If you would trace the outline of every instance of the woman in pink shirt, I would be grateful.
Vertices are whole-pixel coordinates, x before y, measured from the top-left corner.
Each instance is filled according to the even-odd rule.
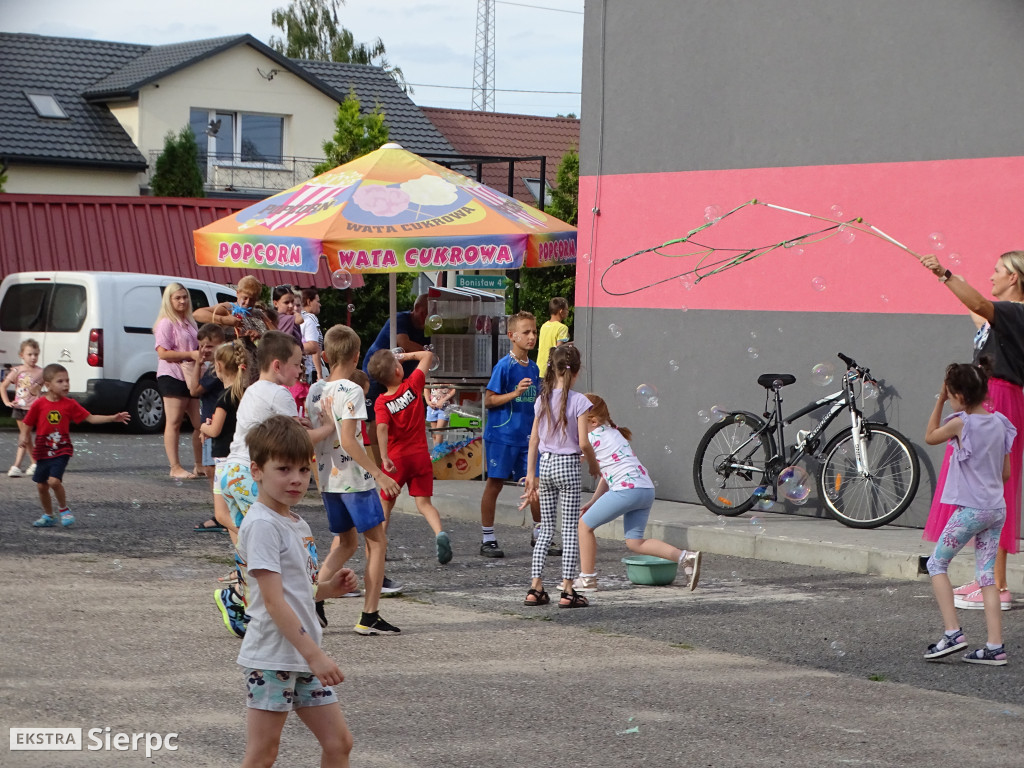
[[[195,365],[198,358],[197,326],[193,317],[189,292],[180,284],[175,282],[168,285],[164,291],[160,310],[153,328],[156,351],[159,359],[157,369],[157,387],[163,397],[165,417],[164,444],[172,479],[194,479],[199,475],[202,461],[202,448],[199,430],[200,422],[198,399],[190,396],[182,365]],[[195,471],[190,472],[181,465],[179,453],[180,430],[187,412],[193,427],[192,441]]]

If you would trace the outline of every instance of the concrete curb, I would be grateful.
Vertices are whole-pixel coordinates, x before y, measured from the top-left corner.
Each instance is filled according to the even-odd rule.
[[[848,528],[830,519],[773,513],[750,513],[734,518],[717,518],[701,506],[659,500],[654,503],[646,534],[682,548],[702,550],[707,553],[828,568],[832,570],[911,580],[926,578],[918,568],[931,553],[933,545],[922,540],[920,529],[885,526],[879,529],[859,530]],[[482,484],[470,481],[436,481],[433,500],[442,516],[471,521],[479,521],[479,506]],[[496,523],[527,528],[530,512],[517,510],[518,492],[510,486],[503,491],[496,508]],[[971,551],[966,551],[953,561],[949,576],[956,585],[974,579],[974,560]],[[1024,595],[1024,567],[1019,556],[1012,556],[1006,572],[1011,593]],[[596,530],[599,538],[622,541],[623,524],[619,520]],[[412,499],[404,492],[396,502],[395,510],[407,514],[418,514]]]

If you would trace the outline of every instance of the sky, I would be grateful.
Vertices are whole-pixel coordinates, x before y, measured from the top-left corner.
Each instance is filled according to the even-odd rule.
[[[0,0],[0,31],[83,38],[156,45],[228,35],[249,33],[263,42],[280,33],[271,23],[272,10],[287,6],[287,0]],[[411,97],[418,105],[471,110],[476,31],[477,0],[348,0],[341,10],[341,24],[352,31],[357,41],[370,43],[379,36],[384,42],[390,62],[401,69],[414,91]],[[495,92],[496,111],[543,115],[580,114],[583,0],[499,0],[495,4],[495,88],[510,91],[554,91],[562,93]]]

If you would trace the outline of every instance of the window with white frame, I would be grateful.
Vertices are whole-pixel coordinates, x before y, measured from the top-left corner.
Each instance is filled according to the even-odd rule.
[[[281,164],[283,153],[283,134],[284,118],[280,116],[192,108],[190,114],[190,125],[196,137],[201,156],[218,165],[233,163]]]

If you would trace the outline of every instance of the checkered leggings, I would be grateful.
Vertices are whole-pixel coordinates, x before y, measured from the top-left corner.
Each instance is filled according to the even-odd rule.
[[[541,515],[541,527],[533,550],[531,573],[531,578],[541,578],[548,549],[554,533],[557,512],[561,511],[562,525],[562,579],[574,579],[578,574],[579,555],[578,524],[580,506],[581,474],[580,456],[576,454],[567,455],[543,453],[539,463],[539,491]]]

